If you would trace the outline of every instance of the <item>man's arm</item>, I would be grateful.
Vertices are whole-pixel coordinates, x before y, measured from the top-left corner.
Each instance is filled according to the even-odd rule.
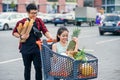
[[[49,39],[53,39],[50,33],[47,31],[45,34],[45,36]]]
[[[13,36],[17,37],[15,38],[20,38],[21,36],[19,33],[15,32],[14,31]]]
[[[17,32],[14,32],[13,35],[14,36],[17,38],[23,39],[27,39],[29,36],[29,34],[25,34],[21,35]]]
[[[14,29],[13,30],[12,35],[16,37],[17,38],[23,39],[27,39],[29,36],[29,34],[21,34],[19,33],[17,28],[18,28],[20,23],[23,23],[26,21],[26,18],[22,20],[17,22],[17,23]],[[22,24],[20,25],[23,26]]]

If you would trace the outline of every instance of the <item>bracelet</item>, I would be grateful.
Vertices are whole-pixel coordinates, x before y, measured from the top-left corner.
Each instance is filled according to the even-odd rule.
[[[20,39],[22,39],[22,35],[20,35]]]

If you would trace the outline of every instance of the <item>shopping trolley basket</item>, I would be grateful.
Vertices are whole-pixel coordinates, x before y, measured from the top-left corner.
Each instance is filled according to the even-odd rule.
[[[46,42],[48,41],[44,40],[43,39],[42,49],[39,51],[41,51],[40,56],[41,54],[42,68],[43,72],[44,80],[55,80],[55,78],[63,79],[68,80],[84,80],[97,78],[98,70],[98,59],[94,56],[90,54],[86,53],[85,53],[87,60],[88,61],[75,60],[67,56],[61,55],[52,51],[51,49],[51,45]]]

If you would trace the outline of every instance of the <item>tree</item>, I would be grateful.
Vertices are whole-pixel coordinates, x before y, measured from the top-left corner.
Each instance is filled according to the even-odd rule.
[[[15,6],[14,1],[12,1],[10,5],[10,7],[14,9],[16,5]]]

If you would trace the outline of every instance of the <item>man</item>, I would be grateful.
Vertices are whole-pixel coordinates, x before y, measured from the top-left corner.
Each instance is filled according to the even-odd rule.
[[[16,27],[14,29],[12,34],[17,38],[23,39],[27,40],[24,42],[20,42],[20,44],[19,48],[21,53],[22,53],[22,57],[24,65],[24,76],[25,80],[30,80],[31,72],[31,65],[32,61],[35,69],[35,76],[36,80],[42,80],[42,74],[41,65],[40,52],[38,47],[36,43],[36,41],[40,39],[41,38],[39,38],[35,36],[33,26],[37,28],[38,30],[42,31],[42,32],[48,39],[52,39],[52,37],[50,33],[48,31],[46,27],[42,21],[41,19],[36,17],[37,15],[37,8],[35,4],[30,3],[30,4],[27,5],[26,10],[28,14],[29,17],[27,18],[25,18],[17,22]],[[32,19],[35,21],[29,34],[23,34],[21,35],[18,31],[17,26],[18,28],[19,23],[22,23],[23,26],[26,20],[28,20]]]

